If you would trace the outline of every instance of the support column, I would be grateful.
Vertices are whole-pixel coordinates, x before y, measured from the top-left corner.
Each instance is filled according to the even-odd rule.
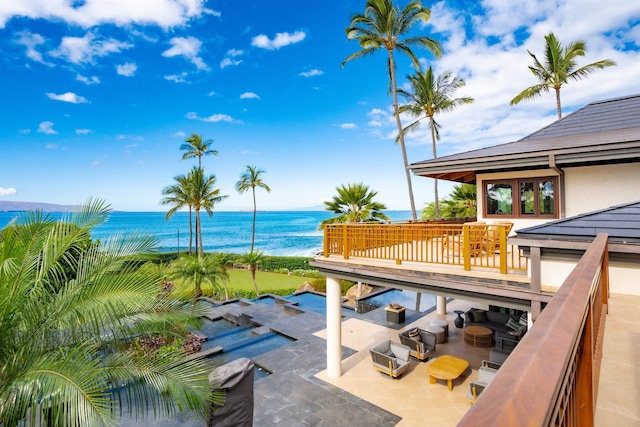
[[[437,309],[437,314],[441,315],[445,315],[446,313],[446,297],[444,296],[437,295],[436,307]]]
[[[326,309],[327,341],[327,376],[330,378],[337,378],[342,375],[341,338],[341,287],[339,279],[331,277],[326,277]]]

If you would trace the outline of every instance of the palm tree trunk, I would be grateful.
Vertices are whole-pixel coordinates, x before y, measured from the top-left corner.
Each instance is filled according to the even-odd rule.
[[[434,129],[435,124],[434,121],[433,116],[429,116],[432,140],[432,144],[433,158],[436,159],[437,157],[436,146],[435,127]],[[434,179],[434,185],[435,207],[435,218],[438,219],[440,218],[439,206],[438,179]]]
[[[189,206],[189,231],[190,229],[189,238],[189,250],[188,255],[192,255],[193,232],[192,215],[193,217],[192,208],[190,204]]]
[[[256,280],[256,266],[251,266],[251,271],[253,283],[255,288],[257,297],[261,296],[260,295]]]
[[[416,220],[417,218],[413,194],[410,172],[408,168],[408,162],[405,145],[403,131],[399,115],[399,108],[397,96],[397,92],[395,72],[395,64],[392,50],[389,50],[389,71],[391,78],[393,97],[393,104],[397,127],[398,128],[399,140],[402,152],[405,172],[406,176],[412,215],[412,219]]]
[[[558,119],[559,121],[562,117],[561,107],[560,92],[560,88],[557,88],[555,89],[556,93],[556,99],[557,109]]]
[[[199,255],[198,252],[199,243],[200,235],[199,231],[200,227],[199,222],[200,224],[199,208],[196,208],[195,211],[195,249],[196,255]]]
[[[256,204],[255,187],[252,187],[254,208],[253,213],[252,231],[251,248],[251,252],[255,251],[254,250],[255,231],[256,221],[256,212],[257,208]]]

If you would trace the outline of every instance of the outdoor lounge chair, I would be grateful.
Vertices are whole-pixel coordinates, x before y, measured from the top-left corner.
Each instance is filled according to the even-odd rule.
[[[399,338],[401,343],[411,348],[410,355],[421,361],[428,360],[430,355],[434,354],[436,351],[436,345],[437,335],[419,328],[413,328],[399,333]]]
[[[467,396],[472,404],[482,392],[490,383],[495,376],[499,370],[483,365],[478,370],[478,380],[470,382],[469,386],[469,390]]]
[[[500,251],[500,228],[503,227],[505,228],[505,236],[508,236],[511,231],[513,227],[513,223],[509,221],[495,221],[488,226],[485,240],[483,243],[483,250],[488,253],[493,254]]]
[[[486,223],[481,221],[463,223],[463,226],[468,226],[469,230],[469,255],[472,257],[480,256],[482,253],[486,244],[486,240],[488,228]],[[445,236],[442,241],[442,249],[443,253],[457,253],[462,254],[466,245],[464,237],[464,231],[463,233]]]
[[[370,353],[373,363],[374,368],[381,372],[386,374],[393,378],[396,378],[409,369],[410,365],[409,358],[410,348],[406,345],[390,341],[391,340],[385,340],[370,348]]]

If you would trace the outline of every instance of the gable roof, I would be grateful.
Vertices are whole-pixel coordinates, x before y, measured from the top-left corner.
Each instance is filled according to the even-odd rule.
[[[640,161],[640,94],[594,102],[531,134],[517,141],[513,142],[432,159],[410,165],[415,175],[473,184],[477,173],[485,173],[497,171],[526,170],[556,167],[636,162]]]

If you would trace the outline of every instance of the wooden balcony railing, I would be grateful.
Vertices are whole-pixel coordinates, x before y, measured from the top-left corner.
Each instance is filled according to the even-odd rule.
[[[324,227],[324,256],[338,255],[348,259],[352,257],[394,261],[398,264],[405,262],[413,262],[463,266],[466,271],[474,267],[496,269],[505,274],[508,270],[527,271],[527,258],[521,256],[517,246],[507,245],[507,236],[510,229],[509,225],[476,223],[457,224],[447,223],[371,224],[367,223],[329,224]]]
[[[599,234],[564,283],[498,372],[496,376],[459,423],[458,427],[481,426],[564,426],[587,427],[594,425],[594,420],[602,354],[602,345],[609,293],[607,234]]]

